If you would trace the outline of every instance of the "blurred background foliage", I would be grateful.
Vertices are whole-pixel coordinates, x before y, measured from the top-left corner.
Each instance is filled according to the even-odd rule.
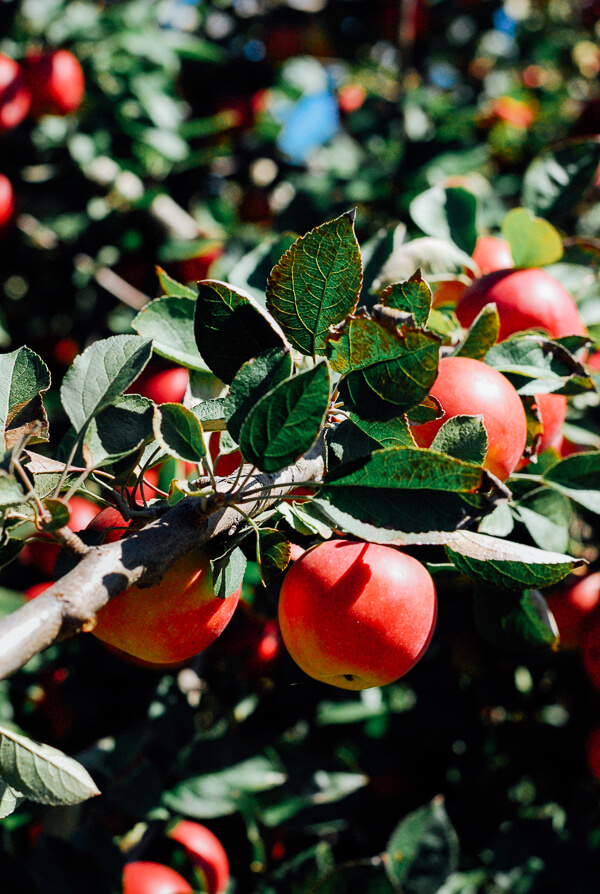
[[[96,338],[126,331],[137,310],[159,292],[155,263],[185,283],[211,276],[245,286],[261,257],[265,276],[285,234],[303,232],[356,206],[359,242],[376,247],[401,223],[412,237],[423,234],[410,212],[412,199],[434,185],[465,185],[477,196],[480,231],[497,228],[508,209],[518,204],[524,170],[542,149],[567,137],[600,133],[600,4],[594,0],[154,0],[87,1],[0,0],[0,51],[19,61],[36,46],[68,48],[82,64],[87,88],[82,106],[71,115],[30,118],[0,136],[0,171],[13,183],[17,213],[0,237],[0,340],[4,351],[27,343],[49,363],[56,386],[75,354]],[[0,823],[0,886],[6,894],[118,893],[123,856],[164,861],[193,878],[182,851],[163,834],[166,821],[180,814],[207,822],[227,847],[232,870],[232,891],[281,892],[403,891],[407,894],[596,891],[600,872],[600,788],[585,754],[586,735],[600,720],[600,695],[581,668],[579,653],[489,649],[474,625],[468,584],[439,570],[440,619],[432,647],[405,682],[360,694],[341,692],[305,679],[283,653],[275,626],[278,580],[263,589],[251,574],[245,583],[244,604],[218,642],[186,667],[162,671],[130,665],[87,636],[55,646],[0,686],[0,720],[79,757],[104,793],[96,801],[66,810],[25,805]],[[12,610],[26,586],[45,580],[41,568],[23,562],[4,572],[0,611]],[[592,187],[572,232],[600,235],[600,207]],[[405,870],[393,847],[407,833],[416,848]],[[60,412],[50,395],[49,415]],[[310,530],[295,539],[309,543]]]

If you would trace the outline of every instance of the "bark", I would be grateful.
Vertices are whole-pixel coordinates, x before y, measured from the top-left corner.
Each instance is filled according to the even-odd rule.
[[[96,613],[112,598],[132,585],[148,586],[160,579],[175,562],[189,551],[216,536],[231,537],[248,524],[231,504],[207,516],[202,498],[192,496],[186,498],[155,521],[138,532],[120,541],[89,549],[73,569],[40,595],[0,621],[0,680],[19,670],[32,657],[64,637],[93,629]],[[244,493],[264,485],[272,491],[269,497],[242,504],[245,514],[256,516],[273,504],[279,494],[284,494],[296,484],[322,478],[324,470],[324,447],[321,439],[311,451],[293,466],[273,475],[259,474],[252,478],[244,488]],[[219,491],[224,493],[232,485],[230,480],[220,482]]]

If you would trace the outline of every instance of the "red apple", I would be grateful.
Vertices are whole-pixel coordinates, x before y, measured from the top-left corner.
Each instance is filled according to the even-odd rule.
[[[228,858],[223,846],[217,837],[205,826],[193,821],[181,820],[166,834],[185,847],[188,856],[191,860],[202,872],[206,881],[205,890],[210,894],[224,894],[227,888],[230,874]]]
[[[481,361],[462,357],[448,357],[440,359],[438,375],[429,393],[439,401],[444,412],[442,418],[414,426],[412,432],[417,444],[422,447],[429,447],[444,422],[458,415],[481,415],[488,437],[488,448],[483,466],[503,481],[516,469],[526,445],[527,427],[525,411],[519,395],[508,379],[499,372]]]
[[[14,217],[15,209],[14,191],[10,180],[4,175],[0,173],[0,234],[6,229]]]
[[[407,673],[423,655],[431,640],[437,615],[437,601],[433,580],[424,566],[415,559],[388,546],[344,540],[330,540],[308,550],[290,566],[281,588],[279,603],[279,624],[284,643],[294,661],[311,677],[344,689],[359,690],[388,684]]]
[[[24,120],[30,109],[31,97],[20,66],[17,62],[4,54],[0,52],[0,134],[16,127]]]
[[[36,118],[46,114],[65,116],[78,109],[82,102],[85,90],[85,79],[80,63],[72,53],[63,48],[48,52],[33,52],[27,55],[23,62],[23,74],[31,93],[31,114]]]
[[[242,456],[239,450],[219,455],[220,440],[221,432],[216,431],[211,433],[209,440],[209,450],[212,462],[215,464],[214,469],[216,476],[225,477],[232,475],[237,472],[242,461]]]
[[[181,875],[166,865],[148,861],[134,861],[126,864],[123,870],[123,894],[193,894],[193,889]]]
[[[563,395],[548,393],[550,394],[540,394],[535,396],[535,401],[541,419],[542,429],[542,434],[538,448],[539,454],[555,444],[557,438],[560,434],[566,416],[567,402],[567,397]]]
[[[172,367],[167,369],[157,370],[153,368],[146,368],[130,387],[128,392],[142,395],[157,404],[168,403],[178,403],[182,401],[186,392],[189,380],[188,370],[182,367]]]
[[[575,649],[580,645],[588,621],[600,603],[600,572],[596,572],[568,582],[546,596],[547,603],[556,621],[560,636],[560,646],[566,649]]]
[[[456,314],[462,326],[469,327],[483,307],[490,303],[496,304],[500,320],[499,341],[503,340],[513,333],[530,329],[542,329],[554,338],[570,335],[586,335],[586,330],[574,300],[561,283],[543,269],[528,268],[520,269],[497,270],[478,279],[461,294],[456,309]]]
[[[177,664],[201,652],[219,636],[231,619],[239,600],[241,586],[224,600],[216,596],[213,589],[210,561],[204,550],[200,548],[185,555],[172,566],[158,583],[142,588],[134,586],[117,595],[98,612],[93,634],[104,643],[145,662],[153,664]],[[108,527],[114,531],[115,518],[113,509]],[[125,529],[128,525],[120,518],[120,526]]]
[[[600,781],[600,726],[595,726],[589,730],[585,742],[585,756],[587,765],[590,772],[595,779]]]
[[[476,245],[472,255],[473,259],[478,266],[481,275],[485,275],[491,272],[514,267],[514,264],[510,247],[507,241],[501,238],[489,235],[482,235],[477,238]]]

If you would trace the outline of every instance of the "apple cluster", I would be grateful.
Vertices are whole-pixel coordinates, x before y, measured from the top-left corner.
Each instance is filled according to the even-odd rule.
[[[83,100],[85,89],[84,75],[80,63],[70,51],[61,48],[54,50],[32,49],[20,63],[0,52],[0,136],[21,124],[28,116],[37,119],[44,115],[66,116],[79,108]],[[16,202],[13,185],[5,175],[0,172],[0,235],[7,229],[14,217],[16,209]]]

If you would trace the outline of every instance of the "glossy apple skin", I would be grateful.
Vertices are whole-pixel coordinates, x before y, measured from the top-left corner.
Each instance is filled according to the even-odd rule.
[[[331,540],[311,548],[296,560],[285,576],[280,594],[278,616],[283,641],[293,660],[311,677],[343,689],[358,690],[389,684],[406,674],[422,656],[430,643],[437,616],[437,599],[433,580],[424,566],[415,559],[389,547],[362,542]]]
[[[146,397],[155,403],[160,404],[169,402],[178,403],[182,401],[186,391],[189,380],[188,370],[182,367],[175,367],[163,370],[157,371],[145,369],[128,391]]]
[[[29,112],[31,104],[31,96],[23,75],[21,68],[17,62],[4,54],[0,53],[0,134],[16,127],[23,121]]]
[[[50,52],[33,52],[23,59],[23,73],[31,94],[31,114],[36,118],[45,114],[64,116],[76,111],[82,103],[85,91],[85,79],[80,63],[72,53],[64,49],[60,49]]]
[[[123,894],[193,894],[193,889],[181,875],[166,865],[148,861],[137,861],[126,864],[123,870]]]
[[[239,600],[241,586],[225,599],[218,598],[213,592],[210,562],[201,548],[186,555],[173,565],[158,583],[144,588],[133,586],[116,596],[98,612],[93,634],[103,642],[139,659],[155,664],[176,664],[201,652],[217,638],[231,619]]]
[[[0,234],[6,229],[13,219],[15,211],[15,203],[13,187],[9,179],[4,175],[0,173]]]
[[[462,357],[449,357],[440,359],[438,375],[429,393],[440,402],[445,415],[440,419],[414,426],[411,430],[418,446],[429,447],[444,422],[457,415],[481,415],[488,435],[488,449],[483,466],[503,481],[516,469],[526,445],[527,429],[525,410],[518,394],[508,379],[499,372],[481,361]]]
[[[562,428],[566,416],[567,400],[566,396],[555,394],[541,394],[535,396],[535,401],[539,411],[543,430],[538,449],[540,453],[547,449],[553,445]]]
[[[546,596],[548,606],[554,616],[559,630],[561,647],[567,649],[576,649],[581,643],[587,621],[600,603],[600,572],[595,572],[559,588]]]
[[[229,862],[226,852],[218,838],[206,827],[196,822],[184,820],[180,820],[167,834],[173,839],[185,847],[188,857],[204,874],[207,894],[222,894],[227,890],[230,874]]]
[[[455,311],[462,326],[469,327],[483,307],[490,303],[496,304],[500,320],[499,341],[503,340],[513,333],[529,329],[543,329],[553,338],[571,335],[585,335],[586,331],[574,300],[561,283],[544,270],[536,268],[497,270],[478,279],[461,294]]]
[[[242,456],[240,451],[236,450],[230,453],[226,453],[219,455],[221,432],[211,432],[209,440],[209,450],[212,461],[214,465],[218,456],[218,460],[214,466],[215,474],[220,477],[226,477],[234,474],[238,470],[242,460]]]
[[[495,271],[514,267],[514,263],[508,242],[502,238],[488,235],[484,235],[477,238],[476,245],[472,255],[473,259],[478,266],[482,276]]]

